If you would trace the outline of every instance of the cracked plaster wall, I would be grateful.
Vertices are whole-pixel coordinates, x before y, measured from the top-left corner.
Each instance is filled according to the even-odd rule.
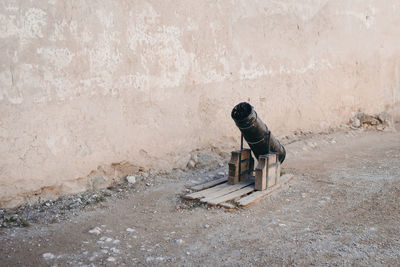
[[[245,0],[215,1],[100,1],[96,0],[44,1],[2,0],[0,7],[0,206],[15,206],[35,197],[51,198],[57,195],[102,187],[130,172],[150,168],[162,170],[186,166],[190,151],[209,147],[230,148],[237,143],[239,135],[230,117],[231,108],[240,101],[249,100],[277,137],[298,129],[320,131],[344,122],[359,109],[368,113],[394,109],[400,101],[400,2],[396,0],[379,1],[365,0],[315,0],[249,1]]]

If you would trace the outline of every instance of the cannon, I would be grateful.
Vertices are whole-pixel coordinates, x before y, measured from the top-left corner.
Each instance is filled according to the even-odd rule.
[[[231,116],[237,126],[241,132],[241,145],[239,151],[232,151],[232,155],[229,164],[228,184],[234,185],[242,181],[250,180],[254,180],[254,186],[255,190],[263,191],[279,183],[280,175],[280,164],[284,161],[286,154],[285,148],[280,143],[272,134],[264,122],[260,119],[252,106],[248,102],[243,102],[236,105],[231,112]],[[254,160],[251,154],[251,150],[258,161],[256,168],[254,168]],[[250,149],[243,149],[243,138],[248,144]]]
[[[249,103],[243,102],[236,105],[231,112],[231,116],[235,123],[242,133],[244,138],[253,152],[256,158],[258,159],[260,155],[268,154],[270,151],[278,153],[278,158],[281,164],[284,161],[286,154],[285,148],[281,145],[279,141],[273,136],[264,122],[260,119],[252,106]]]
[[[249,103],[243,102],[235,106],[231,112],[231,116],[241,133],[240,150],[235,150],[231,152],[231,158],[228,164],[228,177],[223,177],[201,184],[191,187],[196,191],[183,197],[190,200],[195,199],[213,206],[217,205],[230,209],[239,206],[243,207],[256,202],[281,188],[293,178],[293,174],[285,174],[281,176],[281,164],[285,159],[286,153],[285,149],[275,137],[271,133],[267,126],[258,116],[253,107]],[[243,148],[244,139],[248,142],[249,148]],[[255,166],[255,160],[252,155],[257,159],[257,166]]]

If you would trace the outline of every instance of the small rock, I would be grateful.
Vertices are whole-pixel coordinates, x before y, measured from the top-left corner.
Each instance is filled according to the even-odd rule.
[[[187,163],[187,167],[191,169],[195,168],[196,163],[192,160],[189,160],[188,165]]]
[[[192,154],[191,156],[191,160],[195,162],[193,163],[198,163],[198,156],[196,154]]]
[[[101,229],[98,227],[96,227],[88,231],[90,234],[94,234],[99,235],[101,233]]]
[[[126,179],[128,183],[132,184],[136,183],[136,179],[135,176],[131,175],[130,175],[126,177]]]
[[[127,228],[126,231],[129,232],[135,232],[135,229],[131,228]]]
[[[102,241],[107,242],[111,242],[112,240],[113,239],[105,236],[104,236],[99,239]]]
[[[220,162],[218,165],[220,166],[218,167],[223,167],[224,165],[225,164]]]
[[[113,247],[109,250],[113,253],[117,254],[121,251],[120,250],[114,247]]]
[[[226,174],[223,172],[218,172],[217,175],[220,176],[224,176]]]
[[[106,260],[109,262],[114,262],[117,260],[113,257],[108,257]]]
[[[391,122],[392,124],[393,119],[391,115],[386,112],[382,112],[377,115],[377,119],[382,123],[387,125],[390,126]]]
[[[180,245],[184,243],[185,242],[181,239],[176,239],[175,242],[176,244]]]
[[[113,243],[114,244],[119,244],[120,242],[120,240],[116,239],[118,240],[114,240]]]
[[[55,258],[55,255],[51,253],[45,253],[42,255],[45,260],[50,260]]]
[[[317,147],[316,143],[314,143],[310,141],[307,141],[305,142],[307,146],[313,149],[315,149]]]
[[[359,119],[357,118],[353,118],[352,125],[351,126],[355,128],[360,128],[361,127],[361,123]]]
[[[211,226],[207,224],[206,224],[202,226],[206,229],[207,229]]]

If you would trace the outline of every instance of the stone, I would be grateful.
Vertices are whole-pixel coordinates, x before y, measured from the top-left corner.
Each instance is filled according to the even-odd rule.
[[[113,257],[108,257],[106,260],[109,262],[114,262],[117,260]]]
[[[117,254],[121,251],[120,250],[114,247],[113,246],[110,250],[112,253]]]
[[[131,228],[127,228],[126,231],[129,232],[135,232],[135,229]]]
[[[195,161],[191,160],[190,159],[187,165],[188,168],[191,169],[195,168],[196,164]]]
[[[41,256],[46,260],[50,260],[55,258],[55,255],[51,253],[45,253]]]
[[[181,157],[175,162],[174,162],[173,166],[174,164],[178,169],[182,169],[182,170],[186,168],[189,160],[190,160],[191,156],[190,154],[185,154],[185,155]]]
[[[176,244],[180,245],[184,243],[185,242],[181,239],[176,239],[175,242]]]
[[[111,240],[113,239],[105,236],[104,236],[100,238],[100,241],[109,242],[113,241]]]
[[[223,172],[218,172],[217,175],[220,176],[224,176],[226,174]]]
[[[355,128],[360,128],[361,127],[361,123],[359,119],[358,118],[354,118],[352,123],[351,126],[353,126]]]
[[[136,179],[135,176],[131,175],[130,175],[126,177],[126,179],[128,183],[132,184],[136,183]]]
[[[192,160],[196,163],[198,163],[198,158],[197,154],[191,154],[191,160]]]
[[[386,112],[382,112],[378,114],[377,113],[377,118],[381,123],[389,125],[392,121],[392,116]]]
[[[88,231],[90,234],[94,234],[99,235],[101,233],[101,229],[98,227],[96,227]]]

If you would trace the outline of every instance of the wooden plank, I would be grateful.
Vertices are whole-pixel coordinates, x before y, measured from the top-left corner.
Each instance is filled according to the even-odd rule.
[[[230,193],[216,198],[205,198],[201,199],[201,202],[205,202],[208,204],[212,205],[216,205],[230,200],[235,199],[254,191],[254,186],[252,185],[250,185]]]
[[[218,205],[227,209],[233,209],[237,208],[236,206],[231,203],[227,202],[223,202],[225,203],[221,203]]]
[[[227,181],[227,177],[222,177],[224,178],[221,178],[210,181],[200,184],[196,185],[190,188],[193,190],[195,190],[197,191],[206,189],[222,183]]]
[[[225,181],[225,183],[220,184],[210,188],[196,192],[186,195],[182,198],[189,199],[197,199],[205,197],[205,195],[209,194],[210,193],[215,192],[224,188],[229,187],[232,185],[228,185]]]
[[[293,174],[286,174],[281,177],[280,178],[280,183],[274,186],[263,191],[257,191],[234,202],[241,206],[246,206],[250,204],[254,203],[260,200],[269,195],[278,189],[291,180],[294,176]]]
[[[267,180],[266,176],[267,164],[266,158],[264,156],[260,156],[258,161],[258,165],[256,166],[255,173],[255,190],[260,191],[264,191],[267,187]]]
[[[249,149],[242,149],[244,150],[232,151],[231,156],[231,158],[228,164],[228,171],[229,169],[228,176],[228,184],[234,185],[241,181],[239,181],[239,164],[241,172],[243,172],[253,168],[254,162],[254,160],[251,155],[251,150]],[[238,162],[240,158],[242,162]]]
[[[267,188],[271,188],[276,185],[276,179],[277,167],[276,165],[274,166],[268,166],[267,169]]]
[[[254,183],[253,181],[244,181],[239,183],[235,185],[229,185],[229,186],[216,191],[210,192],[209,192],[206,194],[204,194],[204,198],[200,200],[202,201],[200,202],[206,202],[211,199],[223,196],[224,195],[228,194],[243,188]]]

